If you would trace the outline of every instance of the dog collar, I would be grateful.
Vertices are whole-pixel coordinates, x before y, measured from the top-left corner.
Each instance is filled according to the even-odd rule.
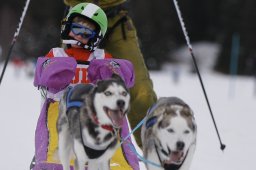
[[[109,125],[101,125],[102,128],[106,130],[111,131],[111,132],[114,131],[113,126]]]
[[[94,113],[93,117],[93,121],[96,122],[94,123],[98,125],[102,128],[106,130],[111,131],[111,132],[115,130],[114,129],[112,125],[110,125],[104,124],[100,125],[100,122],[99,122],[97,117]]]

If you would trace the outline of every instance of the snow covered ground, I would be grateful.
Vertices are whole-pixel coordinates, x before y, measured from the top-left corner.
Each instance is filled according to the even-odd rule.
[[[254,80],[250,77],[231,77],[211,72],[206,72],[202,73],[204,83],[221,137],[222,141],[227,147],[222,153],[219,143],[204,96],[203,95],[199,81],[196,74],[192,74],[180,69],[178,81],[174,81],[172,70],[173,66],[167,66],[163,71],[150,73],[153,80],[155,89],[159,97],[164,96],[178,96],[188,103],[194,111],[198,127],[198,133],[197,148],[191,168],[191,170],[255,170],[256,166],[254,162],[256,151],[256,138],[255,134],[256,124],[256,96],[254,96]],[[12,65],[8,65],[3,81],[0,87],[0,132],[1,136],[0,143],[0,169],[7,170],[24,170],[29,169],[30,162],[34,153],[34,131],[39,113],[40,103],[39,93],[33,85],[33,79],[25,77],[25,71],[19,71],[19,75],[16,74]]]

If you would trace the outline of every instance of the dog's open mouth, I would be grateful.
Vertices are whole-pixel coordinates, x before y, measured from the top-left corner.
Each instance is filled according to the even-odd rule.
[[[166,164],[172,164],[179,165],[183,162],[184,156],[184,152],[182,151],[172,151],[170,155],[169,154],[169,158],[168,160],[164,160],[163,163]]]
[[[104,110],[108,116],[111,120],[113,124],[114,127],[116,128],[120,128],[122,126],[125,113],[123,110],[124,109],[120,109],[114,110],[107,108],[109,107],[104,107]]]

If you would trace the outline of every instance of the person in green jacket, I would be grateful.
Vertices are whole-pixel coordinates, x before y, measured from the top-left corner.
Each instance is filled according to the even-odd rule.
[[[84,2],[90,2],[95,4],[101,7],[105,12],[108,18],[108,30],[100,46],[113,55],[115,58],[126,59],[132,62],[134,66],[135,76],[135,86],[130,90],[131,94],[131,110],[128,116],[131,128],[134,128],[145,116],[148,109],[156,102],[157,98],[156,94],[153,89],[153,84],[145,64],[144,59],[139,46],[138,40],[137,33],[131,18],[128,15],[128,11],[124,8],[124,4],[126,0],[63,0],[66,5],[71,7],[79,3]],[[134,135],[137,142],[140,147],[141,145],[140,130],[137,130]]]

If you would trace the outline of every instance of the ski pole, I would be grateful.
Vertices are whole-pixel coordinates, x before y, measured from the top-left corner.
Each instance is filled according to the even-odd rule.
[[[191,45],[189,37],[182,17],[181,14],[177,1],[178,0],[173,0],[176,11],[182,28],[183,32],[184,35],[187,43],[188,48],[193,60],[194,65],[196,69],[197,74],[200,81],[201,86],[207,103],[209,111],[210,111],[211,117],[213,121],[215,129],[217,133],[218,138],[220,143],[220,149],[223,150],[225,149],[226,145],[222,143],[217,126],[215,121],[211,107],[207,96],[206,91],[204,87],[204,86],[200,73],[199,69],[197,65],[196,59],[193,52],[192,45]]]
[[[23,21],[27,11],[28,6],[30,2],[30,0],[27,0],[25,6],[23,10],[22,15],[20,19],[20,21],[18,25],[18,27],[15,33],[14,34],[11,44],[11,45],[8,52],[4,65],[1,75],[0,80],[0,86],[5,72],[5,71],[10,58],[11,53],[16,41],[20,31]]]

